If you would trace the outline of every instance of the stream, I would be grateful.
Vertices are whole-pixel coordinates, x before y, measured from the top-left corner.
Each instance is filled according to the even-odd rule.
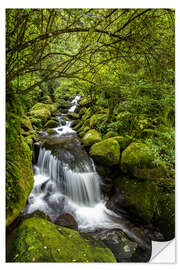
[[[43,146],[40,148],[37,162],[34,166],[34,188],[29,196],[27,204],[24,210],[24,214],[28,214],[38,210],[40,210],[50,217],[51,221],[55,222],[58,217],[64,213],[72,214],[78,225],[78,230],[82,232],[93,232],[101,230],[121,229],[128,237],[142,246],[146,246],[146,244],[142,238],[138,236],[131,230],[132,224],[123,217],[106,208],[106,201],[104,201],[100,188],[101,184],[101,179],[97,172],[93,161],[88,155],[81,143],[76,133],[71,127],[72,121],[67,121],[63,120],[64,113],[60,117],[58,115],[59,124],[58,128],[54,128],[55,134],[49,135],[44,132],[42,136]],[[68,112],[74,112],[81,96],[76,96],[72,101],[72,105]]]

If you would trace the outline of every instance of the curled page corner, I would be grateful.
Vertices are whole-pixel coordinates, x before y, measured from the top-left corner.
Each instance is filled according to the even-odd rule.
[[[152,252],[151,257],[149,262],[152,263],[175,263],[175,239],[172,239],[172,240],[164,242],[160,242],[152,241]]]

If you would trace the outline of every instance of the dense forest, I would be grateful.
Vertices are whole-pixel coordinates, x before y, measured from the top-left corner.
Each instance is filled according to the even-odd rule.
[[[175,228],[175,106],[175,10],[171,9],[6,9],[6,195],[7,261],[17,262],[122,262],[149,261],[151,254],[151,241],[166,241],[174,238]],[[89,213],[88,219],[84,212]]]

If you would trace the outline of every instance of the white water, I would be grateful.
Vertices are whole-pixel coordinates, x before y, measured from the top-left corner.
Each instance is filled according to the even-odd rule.
[[[50,217],[52,221],[55,221],[58,216],[63,213],[69,213],[73,215],[78,224],[78,229],[82,231],[93,231],[100,228],[112,229],[113,228],[118,228],[123,229],[126,233],[126,229],[120,223],[112,221],[112,217],[118,219],[122,218],[105,207],[105,201],[101,198],[100,185],[101,180],[95,169],[94,163],[91,159],[87,160],[81,158],[81,161],[76,161],[76,165],[72,170],[70,164],[63,162],[55,157],[50,150],[43,148],[40,151],[37,164],[34,168],[34,187],[28,199],[28,203],[25,209],[25,213],[30,213],[36,210],[41,210]],[[76,132],[70,128],[71,121],[66,121],[64,126],[61,126],[56,129],[58,133],[58,138],[65,135],[68,136]],[[77,103],[80,97],[76,97],[72,102],[72,106],[69,111],[74,111],[77,105]],[[57,130],[62,127],[61,131]],[[78,151],[82,151],[80,147]],[[77,159],[79,157],[75,157],[75,161]]]

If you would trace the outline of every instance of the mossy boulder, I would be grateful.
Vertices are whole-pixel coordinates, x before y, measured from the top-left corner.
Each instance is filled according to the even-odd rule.
[[[146,144],[133,142],[122,152],[121,162],[120,163],[120,167],[123,173],[135,177],[139,179],[156,179],[162,177],[166,175],[166,171],[165,166],[162,161],[157,164],[154,163],[154,156],[151,150]]]
[[[53,129],[49,128],[45,131],[50,135],[54,135],[57,134],[57,131]]]
[[[51,115],[50,111],[48,109],[44,108],[45,109],[36,110],[32,110],[30,113],[33,118],[36,118],[41,119],[41,120],[44,124],[49,118],[50,120]]]
[[[32,130],[32,126],[31,121],[29,118],[23,118],[21,122],[21,128],[25,130],[26,131]]]
[[[107,139],[112,137],[119,136],[117,132],[111,131],[107,132],[104,136],[103,139]]]
[[[95,143],[100,142],[102,139],[100,133],[94,129],[92,129],[88,131],[84,136],[82,140],[84,145],[86,146],[90,146],[94,144]]]
[[[31,122],[33,126],[34,128],[34,126],[38,128],[42,128],[42,120],[37,118],[31,118]]]
[[[59,122],[58,120],[50,120],[47,122],[46,123],[44,127],[47,128],[53,128],[58,126]]]
[[[115,209],[114,210],[123,208],[129,212],[132,216],[137,217],[146,223],[150,223],[154,215],[157,203],[157,190],[156,186],[153,181],[147,180],[143,180],[139,181],[136,179],[129,179],[124,177],[120,178],[115,179],[115,186],[119,193],[118,198],[116,202],[112,201],[112,204]]]
[[[90,149],[90,156],[98,163],[106,165],[110,167],[118,164],[119,163],[120,153],[120,147],[117,141],[112,138],[108,138],[110,139],[103,140],[100,142],[93,144]]]
[[[67,109],[71,107],[71,102],[67,101],[63,99],[59,99],[58,101],[59,107],[63,109]]]
[[[78,118],[80,117],[79,114],[72,112],[68,112],[67,115],[68,118],[72,120],[80,119]]]
[[[30,112],[33,111],[44,109],[45,109],[49,110],[49,106],[51,105],[47,104],[41,103],[37,103],[31,108]]]
[[[158,200],[157,207],[154,218],[154,223],[160,230],[164,237],[167,242],[175,237],[175,193],[173,192],[169,193],[165,192],[167,193],[161,191],[161,192],[158,193]]]
[[[52,112],[50,113],[54,115],[57,111],[59,107],[59,104],[58,103],[54,103],[49,105],[49,111]]]
[[[47,220],[40,218],[33,217],[25,220],[20,225],[15,232],[12,240],[8,247],[7,254],[7,262],[116,262],[115,258],[111,251],[106,247],[102,241],[93,239],[93,238],[77,231],[73,230],[53,224]]]
[[[11,158],[13,158],[13,167],[12,165],[8,167],[9,162],[7,159],[6,187],[6,226],[10,225],[20,213],[25,206],[28,197],[33,187],[33,180],[32,157],[32,152],[27,144],[21,136],[17,142],[13,144],[11,154]],[[9,147],[7,146],[7,152]]]

